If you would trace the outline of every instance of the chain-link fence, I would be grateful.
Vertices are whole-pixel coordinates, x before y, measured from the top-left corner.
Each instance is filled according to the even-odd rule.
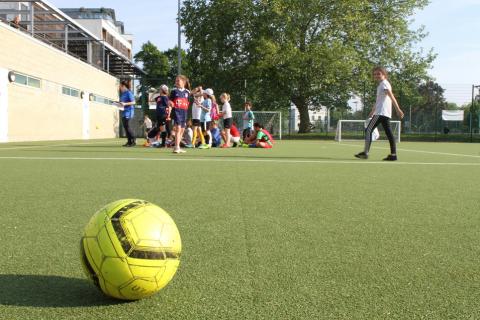
[[[131,120],[130,125],[136,138],[141,138],[145,137],[145,128],[143,124],[144,122],[144,112],[142,109],[136,108],[134,114],[134,118]],[[123,127],[122,123],[120,123],[120,137],[124,138],[126,137],[126,133],[124,128]]]
[[[431,99],[426,98],[422,101],[413,102],[397,91],[397,98],[405,115],[402,121],[402,141],[437,141],[480,142],[480,87],[469,85],[441,84],[445,89],[444,95],[440,98],[434,95]],[[290,110],[290,119],[284,122],[286,138],[316,137],[326,139],[334,139],[339,120],[366,120],[371,109],[364,110],[361,106],[361,98],[356,107],[351,105],[340,108],[321,107],[311,111],[310,134],[302,135],[298,134],[299,128],[299,115],[293,115]],[[355,138],[363,139],[363,133],[349,135]],[[399,120],[394,111],[393,120]],[[367,107],[375,102],[367,101]],[[316,118],[316,114],[322,115]]]

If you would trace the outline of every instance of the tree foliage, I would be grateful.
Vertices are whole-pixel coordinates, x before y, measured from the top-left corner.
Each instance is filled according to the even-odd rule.
[[[146,110],[148,107],[148,92],[159,88],[163,83],[173,87],[178,71],[178,46],[163,52],[158,49],[154,44],[150,42],[143,44],[141,49],[134,57],[135,62],[143,64],[143,69],[146,71],[147,75],[142,78],[140,83],[139,90],[141,93],[141,103]],[[182,49],[182,69],[187,75],[190,73],[188,64],[187,53]]]
[[[373,85],[370,80],[372,67],[376,65],[387,66],[392,72],[392,78],[400,80],[406,93],[411,83],[417,83],[427,77],[427,71],[435,57],[432,53],[415,50],[413,45],[419,42],[425,35],[424,30],[410,30],[410,19],[414,12],[428,4],[426,0],[230,0],[185,0],[182,19],[187,39],[190,45],[189,60],[193,77],[218,89],[231,92],[235,103],[239,103],[244,93],[244,80],[248,81],[247,94],[261,108],[286,110],[292,102],[298,107],[301,115],[300,132],[309,131],[308,107],[321,105],[345,107],[351,96],[362,92],[364,85],[368,84],[369,93]]]
[[[147,43],[143,44],[141,49],[134,57],[135,63],[143,63],[143,68],[147,75],[142,78],[142,86],[148,87],[154,87],[158,88],[162,84],[166,82],[170,68],[168,57],[163,53],[152,43],[149,40]]]

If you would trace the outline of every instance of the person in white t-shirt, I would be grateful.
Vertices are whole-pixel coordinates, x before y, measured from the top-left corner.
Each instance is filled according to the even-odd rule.
[[[152,130],[153,124],[151,120],[147,114],[145,114],[144,117],[143,125],[144,127],[144,131],[145,135],[146,143],[148,143],[148,133]]]
[[[194,96],[194,101],[192,105],[192,125],[193,129],[192,147],[195,148],[197,141],[197,137],[200,137],[202,147],[205,143],[205,139],[202,130],[201,125],[202,105],[204,101],[204,96],[203,98],[204,93],[202,87],[198,87],[191,92]]]
[[[192,127],[193,125],[191,120],[187,121],[187,126],[185,130],[181,144],[182,147],[188,148],[192,148],[193,146],[193,139],[194,133]]]
[[[233,117],[232,108],[230,104],[230,95],[227,93],[223,93],[220,97],[222,104],[223,104],[222,109],[220,116],[222,116],[223,120],[223,127],[224,125],[223,135],[225,138],[225,144],[221,146],[223,147],[221,148],[230,148],[231,146],[231,134],[230,130],[233,122]]]
[[[365,147],[364,151],[354,156],[361,159],[368,159],[368,155],[370,150],[372,139],[372,133],[381,123],[389,140],[391,152],[383,161],[396,161],[397,159],[395,139],[390,124],[390,120],[392,117],[392,104],[395,108],[395,110],[400,119],[403,119],[404,115],[392,91],[392,87],[388,80],[388,74],[385,68],[377,67],[373,70],[374,78],[378,83],[376,104],[370,113],[369,118],[372,118],[366,129],[365,140]]]

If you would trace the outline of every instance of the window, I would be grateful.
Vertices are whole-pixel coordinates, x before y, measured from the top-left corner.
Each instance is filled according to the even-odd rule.
[[[62,93],[65,95],[67,95],[78,98],[80,97],[80,92],[79,90],[64,86],[62,88]]]
[[[15,83],[19,84],[36,88],[41,88],[41,80],[33,77],[18,73],[15,73]]]
[[[35,88],[39,88],[41,87],[41,83],[40,79],[29,77],[27,77],[28,82],[28,86],[35,87]]]
[[[99,103],[110,105],[111,105],[115,102],[111,100],[102,96],[96,95],[92,95],[92,101]]]
[[[15,83],[23,85],[28,85],[27,76],[20,74],[15,74]]]

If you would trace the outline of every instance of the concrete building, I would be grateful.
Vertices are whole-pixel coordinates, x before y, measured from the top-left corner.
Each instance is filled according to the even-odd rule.
[[[133,56],[132,54],[133,46],[133,35],[125,33],[124,23],[120,21],[116,20],[116,15],[114,10],[109,8],[62,8],[60,10],[69,16],[96,36],[112,46],[127,58],[131,60]]]
[[[123,43],[127,51],[123,53],[116,47],[95,34],[63,12],[45,1],[10,1],[0,3],[0,38],[2,42],[0,49],[0,142],[53,140],[115,138],[119,133],[119,111],[111,104],[118,99],[118,84],[121,79],[133,79],[143,76],[143,71],[131,62],[128,51],[132,44],[126,39]],[[8,22],[17,16],[21,17],[20,24],[14,25]]]

